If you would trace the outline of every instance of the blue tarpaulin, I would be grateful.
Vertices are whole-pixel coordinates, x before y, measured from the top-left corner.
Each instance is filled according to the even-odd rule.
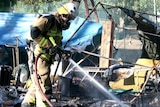
[[[67,44],[67,46],[73,46],[77,47],[81,49],[86,49],[84,48],[92,43],[92,41],[93,37],[97,35],[101,35],[102,31],[102,24],[96,22],[90,21],[86,21],[85,20],[85,19],[78,17],[71,23],[71,24],[69,29],[68,29],[64,31],[63,32],[63,41],[64,45],[65,45],[67,41],[71,38],[71,42],[70,40]],[[86,22],[84,23],[83,23],[84,21]],[[80,30],[79,28],[80,26]],[[78,32],[77,30],[78,28]],[[74,34],[76,35],[73,35]]]
[[[25,46],[26,44],[25,42],[28,35],[29,37],[30,33],[30,26],[31,24],[34,20],[36,15],[34,14],[30,14],[12,13],[0,13],[0,45],[9,44],[16,44],[16,38],[17,38],[22,42],[19,42],[19,46]],[[70,28],[67,30],[63,31],[63,44],[65,44],[67,42],[67,46],[77,46],[84,49],[87,45],[91,44],[92,40],[93,37],[102,33],[102,24],[96,22],[90,21],[87,20],[81,27],[81,24],[86,20],[80,17],[78,17],[73,21],[72,22]],[[75,32],[80,26],[80,29],[75,34]],[[72,38],[68,43],[67,41],[71,38],[72,36]],[[74,34],[76,35],[73,35]]]
[[[32,23],[35,17],[35,15],[33,14],[28,14],[12,13],[0,13],[0,45],[9,44],[15,44],[16,42],[16,38],[18,38],[21,42],[19,44],[20,46],[24,46],[26,45],[25,42],[26,36],[28,36],[30,31],[29,31],[31,23]]]

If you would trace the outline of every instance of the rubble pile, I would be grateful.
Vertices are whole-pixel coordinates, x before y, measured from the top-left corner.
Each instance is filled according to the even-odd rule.
[[[0,86],[0,105],[10,106],[14,106],[19,103],[21,103],[22,99],[23,100],[20,96],[16,88],[17,87],[11,86]]]

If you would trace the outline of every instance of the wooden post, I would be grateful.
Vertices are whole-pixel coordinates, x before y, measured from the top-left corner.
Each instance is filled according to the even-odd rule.
[[[12,48],[13,62],[13,69],[17,66],[19,66],[19,53],[18,40],[20,39],[16,38],[16,45],[10,45],[6,44],[5,46],[7,47],[11,47]]]
[[[19,49],[18,44],[19,46],[18,42],[19,42],[18,38],[16,38],[16,45],[15,49],[16,59],[16,66],[19,66]]]
[[[108,58],[112,58],[112,54],[113,42],[114,29],[114,25],[113,21],[109,20],[108,20],[104,22],[103,27],[101,41],[101,46],[100,55]],[[101,58],[100,57],[99,67],[103,69],[106,68],[107,68],[111,65],[111,61],[107,59]]]
[[[12,55],[13,59],[12,57],[13,61],[12,60],[13,63],[13,68],[17,67],[16,66],[15,57],[15,50],[16,49],[12,48]]]

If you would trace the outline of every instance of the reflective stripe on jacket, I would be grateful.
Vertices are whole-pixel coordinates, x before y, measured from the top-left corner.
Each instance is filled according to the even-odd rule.
[[[56,19],[54,15],[50,15],[46,16],[43,16],[37,19],[33,24],[31,28],[31,35],[33,39],[38,45],[36,47],[35,51],[35,55],[36,55],[40,54],[43,50],[44,49],[48,49],[57,45],[60,47],[61,47],[62,43],[62,30],[61,26]],[[49,54],[47,53],[43,54],[42,55],[43,59],[49,60],[50,58]]]

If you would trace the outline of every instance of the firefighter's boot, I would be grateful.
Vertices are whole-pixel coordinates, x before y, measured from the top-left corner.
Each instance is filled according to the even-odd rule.
[[[36,89],[34,85],[32,83],[27,93],[26,94],[24,99],[21,104],[21,107],[36,107],[33,105],[36,105],[36,96],[35,98]]]

